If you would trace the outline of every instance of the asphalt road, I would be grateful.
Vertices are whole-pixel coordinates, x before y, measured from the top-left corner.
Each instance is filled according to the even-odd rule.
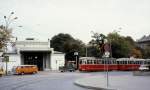
[[[74,81],[78,79],[94,77],[104,77],[105,80],[106,78],[106,72],[83,72],[85,73],[77,72],[66,72],[62,73],[58,72],[54,72],[48,71],[49,72],[42,71],[44,72],[39,72],[38,74],[30,75],[16,75],[0,77],[0,90],[91,90],[89,89],[84,88],[74,85]],[[150,81],[150,77],[148,76],[135,76],[131,75],[133,74],[132,72],[128,72],[112,71],[113,72],[109,72],[109,74],[110,84],[113,85],[115,81],[117,88],[122,87],[126,89],[119,89],[122,90],[150,90],[150,86],[149,85]],[[115,78],[120,77],[125,77],[123,81],[116,79],[118,80],[113,80],[113,77]],[[132,83],[133,84],[128,84],[128,83]],[[86,81],[89,82],[91,81]],[[97,80],[99,80],[98,78]],[[102,80],[101,82],[103,82]],[[113,84],[112,82],[113,81]],[[132,89],[133,88],[135,89]]]
[[[5,76],[0,78],[0,90],[87,90],[87,89],[74,85],[74,81],[78,78],[80,78],[85,77],[91,75],[87,73],[71,72],[67,72],[63,73],[57,72],[39,72],[38,74],[32,75],[21,75]]]

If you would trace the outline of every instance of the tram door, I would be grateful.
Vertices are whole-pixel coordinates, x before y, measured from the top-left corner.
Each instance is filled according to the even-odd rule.
[[[42,71],[43,69],[43,55],[40,53],[31,53],[27,54],[24,54],[24,64],[27,65],[37,65],[39,71]]]

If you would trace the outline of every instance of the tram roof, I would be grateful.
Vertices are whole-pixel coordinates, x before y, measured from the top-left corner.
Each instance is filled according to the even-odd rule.
[[[81,57],[80,60],[82,59],[83,60],[104,60],[104,58],[100,58],[92,57]],[[109,58],[109,60],[117,60],[114,58]]]
[[[142,61],[149,60],[150,62],[150,59],[144,59],[132,58],[120,58],[116,60],[119,61]]]
[[[99,59],[101,58],[91,57],[80,57],[80,59],[91,59],[92,60]]]

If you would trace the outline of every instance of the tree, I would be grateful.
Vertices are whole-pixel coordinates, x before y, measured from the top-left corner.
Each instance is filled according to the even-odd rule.
[[[69,48],[71,47],[67,46],[69,47],[67,49],[66,47],[66,51],[64,47],[65,46],[69,45],[70,43],[71,42],[75,41],[74,40],[74,39],[71,35],[62,33],[61,33],[57,35],[56,34],[53,38],[52,36],[51,43],[51,47],[53,47],[55,51],[66,52],[67,52],[67,50]],[[69,50],[70,50],[70,49],[69,49]]]
[[[5,29],[6,27],[2,25],[0,27],[0,49],[1,49],[5,46],[7,41],[9,41],[9,40],[11,36],[11,29]]]
[[[88,57],[102,57],[103,54],[100,49],[94,46],[89,46],[87,49]]]
[[[135,41],[131,38],[133,37],[128,36],[124,38],[126,39],[124,40],[127,40],[130,44],[131,45],[132,45],[134,49],[136,46]]]
[[[82,41],[78,39],[74,39],[71,35],[62,33],[58,33],[60,34],[54,36],[53,38],[52,36],[51,43],[51,47],[54,48],[55,51],[58,51],[66,53],[66,59],[73,60],[74,60],[74,53],[75,51],[79,52],[79,55],[82,56],[84,55],[84,51],[85,45]]]
[[[15,13],[13,12],[12,11],[8,17],[6,15],[5,17],[4,15],[5,25],[0,25],[0,49],[1,49],[5,46],[7,41],[9,41],[10,37],[11,37],[11,33],[12,29],[9,28],[11,27],[9,27],[11,23],[13,23],[14,20],[18,19],[18,17],[13,17],[11,16]]]
[[[106,38],[107,37],[103,34],[99,33],[94,33],[93,31],[93,36],[92,37],[93,39],[88,43],[92,45],[94,45],[88,49],[89,55],[90,56],[98,57],[102,57],[102,56],[104,53],[104,41]]]
[[[150,58],[150,47],[148,45],[146,48],[142,49],[143,54],[143,58]]]
[[[142,54],[140,50],[136,48],[135,48],[133,49],[132,49],[130,57],[131,56],[135,58],[142,58]]]
[[[112,53],[112,57],[116,58],[129,57],[129,55],[131,51],[132,47],[131,49],[132,45],[128,42],[130,41],[127,41],[125,37],[121,36],[116,32],[111,32],[113,33],[109,33],[107,37],[108,37],[109,41],[111,41],[111,47],[112,51],[111,49]]]

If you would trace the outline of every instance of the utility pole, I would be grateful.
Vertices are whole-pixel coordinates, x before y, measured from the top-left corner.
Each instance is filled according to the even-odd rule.
[[[76,59],[76,70],[78,66],[78,52],[74,52],[74,55]]]
[[[18,17],[13,17],[11,16],[15,13],[13,12],[12,11],[8,17],[6,16],[4,16],[5,24],[3,30],[4,28],[4,32],[8,32],[6,33],[9,34],[8,31],[9,33],[9,28],[10,24],[14,22],[14,20],[18,19]],[[9,71],[7,70],[8,68],[9,56],[5,56],[5,55],[7,52],[7,43],[9,42],[5,42],[5,44],[4,48],[5,48],[4,52],[4,56],[6,64],[6,76],[8,73],[7,72]],[[7,37],[5,38],[9,38],[11,37]]]

